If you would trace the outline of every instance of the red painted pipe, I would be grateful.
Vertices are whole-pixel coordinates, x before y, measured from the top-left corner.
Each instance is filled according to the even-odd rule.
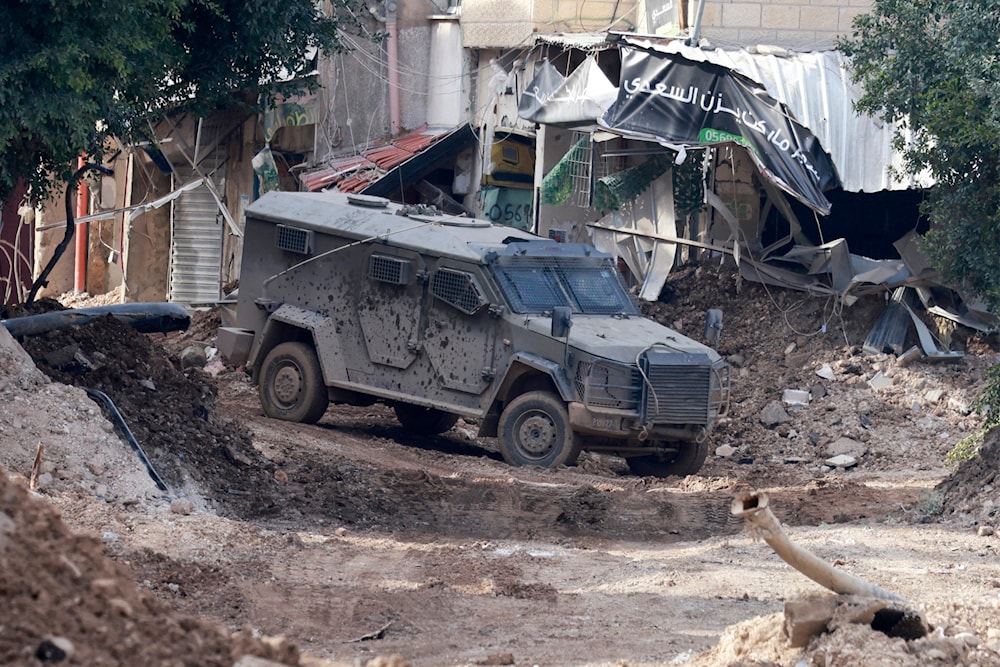
[[[76,234],[75,247],[74,292],[86,292],[89,234],[89,223],[85,222],[77,224],[80,228]],[[77,198],[77,220],[89,214],[89,188],[81,178],[78,185]],[[78,168],[82,168],[86,162],[82,155],[78,161]]]

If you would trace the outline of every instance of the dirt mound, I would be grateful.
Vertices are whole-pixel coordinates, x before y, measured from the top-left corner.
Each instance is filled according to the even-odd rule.
[[[447,461],[438,469],[406,465],[390,468],[339,454],[334,448],[309,453],[300,442],[326,434],[330,441],[364,439],[423,450],[451,451],[474,457],[499,457],[458,431],[436,438],[411,434],[401,427],[387,407],[335,407],[336,417],[319,426],[270,422],[276,437],[290,442],[286,451],[261,453],[253,445],[250,434],[236,418],[220,419],[216,407],[217,391],[249,394],[257,412],[256,398],[244,375],[227,369],[217,379],[196,368],[181,370],[179,361],[165,353],[166,348],[178,355],[185,346],[210,344],[219,318],[213,311],[199,311],[189,332],[144,335],[112,317],[23,339],[22,343],[39,368],[57,382],[100,390],[110,396],[158,474],[168,483],[172,495],[205,496],[220,515],[290,524],[307,519],[382,530],[426,532],[473,538],[575,536],[596,535],[629,539],[677,540],[737,531],[740,525],[729,517],[716,489],[679,497],[664,496],[655,504],[643,498],[646,490],[641,480],[591,462],[589,468],[598,474],[589,484],[555,484],[558,471],[538,471],[536,481],[511,478],[505,465],[497,461],[495,476],[457,476]],[[616,480],[614,484],[601,483],[605,474]],[[648,511],[636,512],[634,507],[649,505]]]
[[[947,637],[940,633],[909,641],[890,637],[864,624],[846,623],[812,639],[804,650],[790,647],[784,628],[785,619],[783,614],[773,614],[743,622],[727,628],[716,647],[693,658],[684,664],[688,667],[717,667],[721,666],[768,667],[776,665],[803,667],[913,667],[979,664],[990,664],[988,654],[977,654],[976,647],[978,640],[970,635],[954,637]]]
[[[941,505],[943,514],[984,525],[995,526],[1000,522],[1000,504],[998,504],[998,484],[1000,472],[1000,428],[995,427],[986,432],[978,454],[972,458],[962,462],[954,473],[938,485],[936,490],[942,494]]]
[[[222,510],[239,514],[269,512],[271,498],[248,490],[274,484],[270,466],[253,447],[248,434],[238,424],[218,419],[214,413],[215,393],[208,376],[197,370],[181,371],[152,339],[110,315],[85,324],[23,338],[21,343],[41,371],[56,382],[102,391],[110,397],[158,474],[176,494],[190,492],[189,479]]]
[[[293,665],[298,664],[298,652],[293,646],[277,641],[273,646],[242,633],[235,637],[210,623],[176,614],[150,592],[138,589],[127,570],[104,556],[101,544],[96,538],[72,533],[62,522],[56,510],[10,481],[6,472],[0,468],[0,591],[3,597],[3,616],[0,620],[0,664],[31,665],[54,662],[97,667],[125,665],[177,665],[229,667],[243,655],[256,655]]]

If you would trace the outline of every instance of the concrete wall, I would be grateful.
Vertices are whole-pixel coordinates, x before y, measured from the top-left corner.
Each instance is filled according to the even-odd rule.
[[[125,302],[166,301],[170,246],[170,205],[165,205],[136,216],[124,230],[124,278],[126,286]],[[153,200],[169,192],[171,184],[170,176],[164,173],[141,151],[135,151],[131,163],[131,177],[125,194],[127,206]]]
[[[637,0],[462,0],[462,21],[464,45],[469,48],[514,47],[530,45],[530,39],[533,33],[585,32],[605,30],[609,28],[626,31],[635,29],[638,21],[636,15]]]
[[[86,279],[82,290],[91,295],[103,294],[121,285],[120,258],[122,214],[118,213],[111,217],[75,225],[73,236],[47,277],[48,286],[38,292],[38,297],[55,296],[75,290],[76,242],[80,235],[87,235]],[[35,206],[34,275],[38,275],[52,259],[59,245],[66,238],[65,185],[61,185],[48,199]],[[96,214],[122,207],[122,189],[127,181],[126,158],[120,157],[110,165],[114,171],[114,176],[98,177],[91,172],[83,180],[89,197],[88,214]],[[72,207],[75,218],[77,213],[77,199],[74,193]]]
[[[700,35],[717,47],[732,48],[761,44],[776,45],[795,50],[828,50],[834,48],[837,36],[850,34],[853,17],[871,9],[872,0],[704,0]],[[625,31],[647,32],[648,6],[661,6],[664,0],[492,0],[463,0],[462,21],[466,48],[517,47],[525,44],[533,32],[548,33],[600,31],[609,28]],[[676,0],[689,29],[694,23],[700,0]]]
[[[52,191],[50,198],[36,204],[34,226],[35,230],[34,257],[34,275],[38,276],[52,258],[59,243],[64,239],[66,232],[66,218],[64,205],[65,197],[65,183]],[[48,286],[41,288],[36,297],[55,296],[72,290],[74,286],[74,267],[75,243],[71,240],[60,258],[50,272],[47,278]]]
[[[709,40],[714,47],[733,48],[762,44],[775,45],[795,50],[829,50],[834,48],[837,36],[850,35],[853,17],[870,10],[873,0],[705,0],[701,26],[701,36]],[[698,4],[697,0],[688,0],[689,25],[693,23]]]
[[[362,37],[355,37],[353,51],[325,58],[320,67],[320,75],[323,87],[320,97],[325,113],[318,130],[316,162],[330,156],[348,153],[352,147],[363,147],[390,134],[386,42],[375,43]],[[427,121],[427,99],[431,28],[428,17],[436,11],[430,3],[399,2],[397,17],[397,42],[400,97],[400,133],[422,127]],[[372,33],[385,30],[385,24],[373,17],[364,17],[367,28]]]

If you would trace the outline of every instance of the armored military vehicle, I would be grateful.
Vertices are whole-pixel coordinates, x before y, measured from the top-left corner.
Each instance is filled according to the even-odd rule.
[[[449,430],[460,417],[478,425],[481,437],[497,437],[503,458],[510,464],[550,467],[574,463],[582,449],[622,456],[636,474],[661,476],[695,474],[706,460],[709,430],[728,405],[729,368],[714,350],[642,316],[612,257],[584,244],[562,243],[482,220],[444,215],[429,207],[399,205],[380,198],[334,193],[271,193],[247,208],[236,327],[220,330],[219,347],[233,363],[244,363],[259,388],[260,401],[267,416],[297,422],[316,423],[332,403],[362,405],[380,401],[392,406],[402,426],[417,434],[438,434]]]

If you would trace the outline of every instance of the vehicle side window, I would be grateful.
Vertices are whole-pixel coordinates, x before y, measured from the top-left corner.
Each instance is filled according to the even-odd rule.
[[[437,298],[470,315],[476,313],[486,302],[482,292],[474,276],[465,272],[445,268],[435,271],[431,281],[431,293]]]

